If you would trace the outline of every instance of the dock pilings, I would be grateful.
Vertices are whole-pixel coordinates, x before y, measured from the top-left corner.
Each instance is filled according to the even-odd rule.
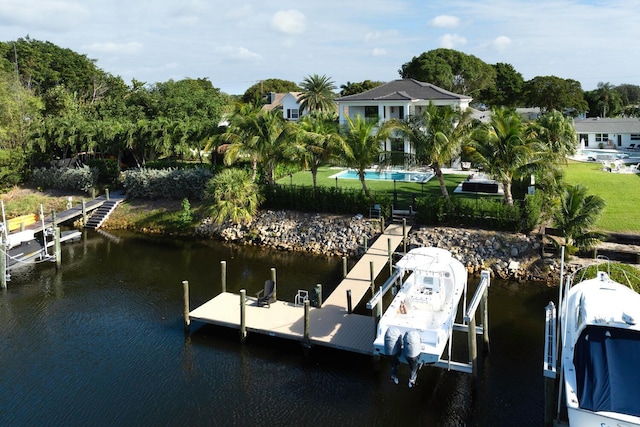
[[[243,344],[246,339],[247,334],[246,329],[246,290],[241,288],[240,293],[240,339]]]
[[[221,272],[221,292],[226,292],[226,285],[227,273],[226,269],[227,265],[226,266],[226,261],[222,261],[220,262]]]
[[[183,289],[183,301],[184,303],[183,308],[184,330],[185,334],[188,334],[190,330],[189,303],[189,282],[185,280],[186,281],[182,281]]]

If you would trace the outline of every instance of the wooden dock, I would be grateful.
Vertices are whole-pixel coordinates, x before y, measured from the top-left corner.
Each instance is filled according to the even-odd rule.
[[[305,335],[305,306],[283,301],[272,302],[269,307],[258,307],[255,298],[247,297],[245,307],[245,331],[289,339],[363,354],[372,354],[375,335],[375,322],[373,317],[348,312],[347,290],[350,290],[353,305],[356,306],[371,289],[371,276],[376,277],[389,261],[389,249],[394,250],[403,242],[403,230],[408,234],[408,228],[398,224],[391,224],[379,237],[326,300],[322,304],[321,308],[309,308],[308,339]],[[189,320],[237,329],[241,329],[241,295],[223,292],[216,297],[188,313]]]

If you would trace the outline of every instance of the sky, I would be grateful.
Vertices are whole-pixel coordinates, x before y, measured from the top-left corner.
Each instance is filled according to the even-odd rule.
[[[223,0],[1,0],[0,5],[0,41],[12,41],[28,36],[32,39],[49,42],[85,55],[104,71],[121,77],[128,83],[135,79],[149,84],[186,78],[208,78],[214,86],[229,94],[243,94],[246,89],[264,79],[275,78],[301,83],[305,77],[315,74],[327,76],[339,87],[347,82],[388,81],[400,78],[398,70],[415,56],[436,48],[451,48],[477,57],[489,64],[509,63],[528,80],[534,77],[553,75],[580,81],[584,90],[594,90],[599,82],[640,84],[640,0],[490,0],[481,1],[431,0]]]

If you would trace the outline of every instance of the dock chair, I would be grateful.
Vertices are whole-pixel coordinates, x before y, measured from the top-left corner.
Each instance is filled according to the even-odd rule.
[[[276,286],[273,280],[270,279],[265,281],[264,289],[260,290],[256,295],[257,303],[258,306],[265,306],[270,308],[270,303],[276,301],[275,296]]]

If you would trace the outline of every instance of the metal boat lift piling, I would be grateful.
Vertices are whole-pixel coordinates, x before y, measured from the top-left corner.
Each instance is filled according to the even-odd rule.
[[[226,292],[226,262],[221,260],[221,294],[190,311],[189,281],[183,281],[184,310],[183,314],[185,334],[189,334],[191,322],[196,321],[239,330],[241,342],[245,340],[249,332],[299,341],[307,349],[313,346],[323,346],[373,356],[373,344],[377,330],[377,323],[382,313],[382,297],[396,281],[402,279],[397,272],[393,272],[392,257],[394,249],[402,243],[406,253],[407,226],[404,220],[402,226],[395,224],[389,225],[353,268],[347,273],[347,259],[343,256],[343,273],[344,279],[324,302],[320,299],[316,307],[311,307],[307,290],[298,291],[294,303],[277,300],[267,308],[258,306],[256,297],[248,297],[245,289],[240,289],[240,295]],[[449,359],[439,361],[433,366],[470,373],[477,378],[477,335],[482,335],[485,350],[489,350],[488,317],[488,291],[490,276],[488,271],[483,271],[481,281],[468,307],[464,298],[463,323],[454,324],[453,330],[468,332],[469,362],[460,362]],[[372,297],[365,307],[372,310],[371,316],[356,314],[351,310],[368,294]],[[384,284],[375,292],[375,279],[387,264],[392,274]],[[271,279],[277,284],[276,269],[271,268]],[[480,307],[481,324],[476,326],[476,314]],[[321,285],[316,285],[316,292],[321,296]]]

